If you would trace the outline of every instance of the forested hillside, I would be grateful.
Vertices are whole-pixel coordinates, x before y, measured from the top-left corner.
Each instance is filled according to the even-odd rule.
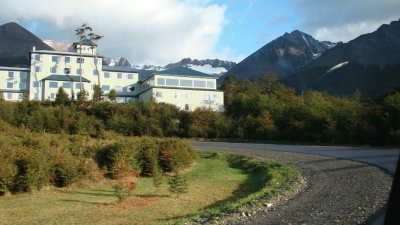
[[[69,101],[41,102],[24,100],[18,103],[12,102],[0,101],[0,118],[12,125],[40,133],[52,133],[85,134],[94,137],[101,137],[105,131],[114,131],[127,136],[140,136],[144,135],[162,137],[209,138],[250,139],[254,140],[300,142],[331,144],[400,145],[400,92],[396,91],[373,101],[366,101],[361,98],[361,93],[357,93],[350,97],[338,97],[316,91],[309,91],[299,96],[295,94],[294,90],[279,83],[273,74],[253,82],[249,81],[236,81],[234,77],[228,77],[222,87],[225,94],[225,113],[220,113],[205,109],[198,109],[193,112],[178,110],[175,106],[160,103],[118,104],[107,102],[91,102]]]

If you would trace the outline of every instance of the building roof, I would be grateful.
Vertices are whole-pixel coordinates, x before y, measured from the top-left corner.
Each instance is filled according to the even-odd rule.
[[[29,68],[15,67],[6,67],[0,66],[0,70],[15,71],[27,71],[31,70]]]
[[[80,81],[80,77],[75,75],[51,75],[47,77],[42,79],[42,80],[46,80],[61,81],[67,81],[78,82]],[[90,83],[90,80],[86,79],[87,78],[82,77],[82,82],[85,82]]]
[[[110,66],[103,66],[102,69],[104,71],[121,72],[128,72],[137,73],[140,72],[136,69],[131,67],[126,67]]]
[[[56,55],[62,55],[75,56],[79,56],[81,55],[77,52],[67,52],[59,51],[43,50],[37,50],[35,51],[31,51],[31,53],[49,54]],[[82,56],[85,57],[95,57],[91,54],[88,54],[82,53]],[[104,56],[97,55],[97,58],[104,58]]]
[[[177,68],[173,68],[165,70],[158,71],[152,70],[141,70],[139,76],[141,81],[145,80],[153,75],[166,75],[179,76],[198,77],[217,78],[219,77],[212,75],[204,73],[185,67],[175,67]]]

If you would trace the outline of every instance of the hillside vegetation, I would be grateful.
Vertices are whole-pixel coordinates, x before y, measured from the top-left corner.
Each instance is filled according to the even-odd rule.
[[[311,91],[296,95],[294,90],[279,83],[273,74],[255,81],[236,81],[234,77],[228,77],[222,86],[225,96],[225,113],[220,113],[205,109],[198,109],[192,112],[188,111],[180,111],[176,106],[160,103],[116,104],[108,102],[88,102],[66,101],[28,101],[14,102],[0,101],[0,119],[14,126],[39,133],[68,134],[81,134],[93,137],[102,137],[108,130],[128,136],[179,137],[188,138],[226,138],[238,140],[245,139],[268,141],[280,141],[337,144],[400,145],[400,90],[388,94],[382,98],[366,101],[361,98],[361,93],[357,92],[349,97],[341,97],[333,96],[323,92]]]

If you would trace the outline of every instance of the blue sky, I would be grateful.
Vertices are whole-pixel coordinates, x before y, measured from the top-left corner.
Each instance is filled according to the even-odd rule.
[[[238,62],[269,42],[285,33],[297,29],[307,33],[319,40],[340,41],[346,42],[362,34],[375,31],[381,24],[400,19],[400,0],[280,0],[118,0],[34,0],[0,0],[0,7],[3,11],[0,15],[0,24],[13,21],[17,22],[41,38],[67,42],[75,41],[74,29],[83,23],[87,23],[93,27],[95,33],[106,36],[99,42],[99,52],[103,55],[114,57],[125,57],[133,64],[141,65],[146,64],[164,65],[171,62],[175,62],[185,57],[201,59],[210,58],[219,58]]]

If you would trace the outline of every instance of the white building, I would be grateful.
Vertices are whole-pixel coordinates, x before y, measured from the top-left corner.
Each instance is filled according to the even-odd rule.
[[[100,83],[106,99],[111,89],[116,90],[118,103],[138,102],[147,102],[152,101],[173,104],[184,110],[193,110],[197,108],[207,108],[223,112],[223,92],[216,89],[216,83],[217,77],[206,74],[186,68],[179,68],[162,71],[139,71],[133,68],[102,66],[102,56],[96,56],[96,45],[86,40],[82,42],[82,58],[79,53],[79,44],[74,44],[76,52],[67,52],[36,50],[30,52],[30,68],[0,67],[0,92],[5,100],[16,101],[22,99],[22,93],[26,91],[30,100],[54,100],[60,86],[72,97],[79,92],[82,84],[82,88],[89,93],[89,99],[93,94],[93,87]]]

